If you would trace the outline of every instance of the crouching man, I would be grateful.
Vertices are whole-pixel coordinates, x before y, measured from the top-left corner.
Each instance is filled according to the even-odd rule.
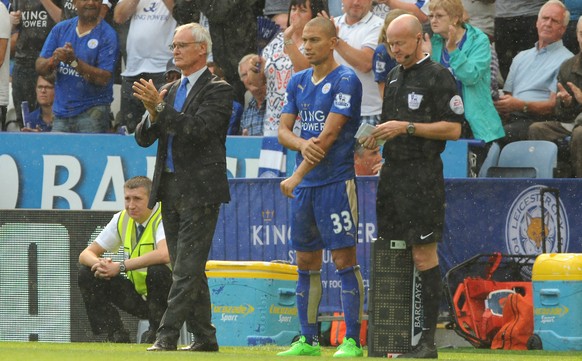
[[[138,176],[128,180],[124,186],[125,210],[115,214],[111,220],[96,238],[79,256],[80,265],[78,283],[85,305],[88,317],[93,333],[97,335],[107,333],[107,342],[129,342],[129,334],[122,322],[117,308],[129,313],[141,319],[149,319],[149,328],[141,337],[141,342],[152,343],[155,339],[155,334],[167,306],[168,293],[172,283],[172,277],[169,265],[169,257],[161,215],[161,203],[156,204],[152,210],[147,207],[152,183],[148,177]],[[109,258],[102,257],[105,252],[116,252],[122,245],[124,249],[124,259],[120,262],[114,262]]]

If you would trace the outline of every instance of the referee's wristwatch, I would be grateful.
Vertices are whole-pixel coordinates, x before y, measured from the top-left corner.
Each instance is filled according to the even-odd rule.
[[[119,269],[120,273],[122,272],[126,272],[125,260],[124,262],[124,260],[119,263]]]
[[[415,126],[413,122],[409,122],[409,123],[406,127],[407,134],[410,136],[412,136],[414,135],[416,130]]]

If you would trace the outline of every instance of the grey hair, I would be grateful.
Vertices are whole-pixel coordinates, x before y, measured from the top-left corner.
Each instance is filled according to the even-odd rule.
[[[243,77],[242,76],[240,69],[241,65],[244,63],[248,62],[252,57],[257,56],[257,54],[251,53],[242,57],[238,64],[238,71],[239,77]]]
[[[207,46],[207,54],[212,53],[212,42],[211,37],[207,29],[197,23],[190,23],[179,26],[175,29],[174,34],[184,29],[190,29],[193,37],[195,41],[204,42]]]
[[[552,5],[557,5],[561,7],[564,11],[564,24],[562,25],[566,26],[569,24],[570,18],[570,13],[569,11],[563,2],[559,0],[549,0],[541,7],[539,12],[538,14],[538,18],[540,18],[542,12],[547,6]]]

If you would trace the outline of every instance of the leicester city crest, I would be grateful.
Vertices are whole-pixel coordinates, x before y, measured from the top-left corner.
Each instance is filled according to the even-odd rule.
[[[509,210],[506,221],[505,235],[508,254],[525,255],[536,255],[543,252],[543,241],[545,233],[546,253],[558,253],[558,233],[562,242],[562,251],[568,250],[569,235],[568,216],[563,204],[557,201],[553,194],[548,192],[543,194],[544,210],[542,215],[542,196],[540,190],[546,187],[539,185],[535,185],[524,190],[514,201]],[[556,219],[559,207],[560,220]]]

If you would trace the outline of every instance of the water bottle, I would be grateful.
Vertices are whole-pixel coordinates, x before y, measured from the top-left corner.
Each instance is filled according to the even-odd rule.
[[[29,109],[29,105],[28,101],[22,101],[21,105],[22,117],[23,123],[26,128],[31,128],[32,124],[30,123],[29,114],[30,113]]]

